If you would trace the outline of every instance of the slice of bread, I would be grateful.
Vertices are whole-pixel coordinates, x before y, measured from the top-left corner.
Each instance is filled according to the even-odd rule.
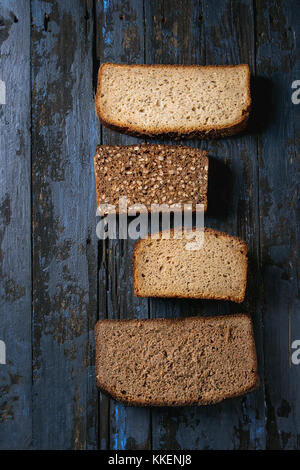
[[[245,128],[248,119],[251,104],[250,89],[250,73],[248,65],[224,66],[141,65],[126,65],[106,63],[99,68],[97,92],[95,102],[96,112],[103,125],[117,131],[133,135],[159,136],[167,134],[173,137],[192,137],[196,136],[206,138],[225,137],[236,133]]]
[[[203,246],[194,250],[189,236],[183,235],[183,239],[175,239],[174,232],[171,239],[163,239],[161,235],[159,239],[149,238],[139,240],[135,245],[133,257],[134,287],[134,294],[139,297],[169,297],[231,300],[239,303],[244,300],[247,276],[247,244],[240,239],[221,232],[205,228],[204,233],[195,229],[192,233],[199,241],[204,234]]]
[[[97,154],[94,160],[97,198],[97,207],[101,204],[109,204],[116,207],[116,212],[119,213],[119,198],[126,195],[128,207],[134,204],[143,204],[147,211],[151,211],[151,204],[184,204],[191,203],[195,212],[196,204],[203,204],[206,211],[207,205],[208,167],[208,159],[207,152],[195,148],[179,146],[155,145],[142,144],[130,146],[97,146]],[[111,212],[108,207],[107,213]]]
[[[96,378],[99,388],[116,399],[131,405],[144,406],[169,406],[200,405],[220,402],[224,399],[238,396],[250,392],[259,385],[256,354],[251,318],[244,314],[217,317],[193,317],[180,319],[130,320],[102,320],[97,323],[95,329],[96,351]]]

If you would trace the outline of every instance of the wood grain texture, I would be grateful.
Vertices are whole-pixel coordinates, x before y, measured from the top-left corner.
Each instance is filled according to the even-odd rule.
[[[295,339],[299,339],[300,328],[299,307],[299,211],[300,207],[299,192],[300,108],[291,102],[292,82],[300,78],[300,43],[300,15],[299,2],[269,1],[257,1],[257,73],[266,83],[264,99],[269,98],[270,117],[269,124],[258,137],[259,154],[259,187],[261,238],[261,253],[264,293],[263,317],[264,325],[266,416],[267,447],[273,449],[300,449],[300,406],[298,398],[300,391],[300,367],[291,362],[291,344]]]
[[[93,107],[93,1],[43,1],[33,0],[32,5],[32,187],[33,219],[33,446],[40,449],[76,449],[95,448],[97,436],[97,394],[94,382],[94,359],[93,330],[97,313],[97,245],[95,233],[95,217],[96,209],[92,158],[96,144],[99,140],[98,129]]]
[[[30,448],[32,439],[32,397],[31,380],[32,374],[31,351],[31,204],[30,117],[30,2],[26,0],[20,1],[2,1],[0,7],[0,79],[6,83],[6,104],[0,104],[0,339],[6,343],[7,365],[0,365],[0,449]]]
[[[148,318],[148,299],[136,299],[133,294],[132,269],[132,257],[134,241],[130,240],[108,240],[99,242],[100,251],[99,318]],[[144,63],[144,31],[143,2],[139,0],[107,1],[97,2],[97,29],[99,36],[97,49],[99,62],[138,63]],[[128,407],[107,398],[101,394],[99,445],[101,449],[147,449],[151,448],[150,410]],[[111,145],[129,145],[142,140],[127,136],[102,128],[102,136],[101,143]]]

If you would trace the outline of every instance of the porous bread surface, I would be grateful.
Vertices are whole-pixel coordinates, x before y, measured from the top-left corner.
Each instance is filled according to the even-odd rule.
[[[116,399],[132,405],[149,406],[175,406],[216,403],[226,398],[233,397],[249,392],[258,386],[257,361],[251,320],[248,315],[227,315],[229,316],[175,319],[135,320],[101,320],[95,326],[96,352],[96,367],[97,385]]]
[[[172,297],[229,300],[237,302],[243,302],[245,293],[247,276],[247,245],[240,239],[227,234],[209,229],[205,229],[203,244],[198,250],[188,250],[186,245],[191,243],[190,239],[185,236],[181,239],[172,238],[168,239],[158,238],[160,239],[149,238],[138,241],[135,246],[133,258],[134,284],[134,292],[136,296],[145,297]],[[201,237],[201,231],[194,230],[193,234]]]
[[[142,204],[150,211],[152,204],[184,204],[191,203],[194,211],[197,204],[203,204],[205,211],[207,206],[208,166],[208,159],[207,152],[194,148],[181,146],[155,145],[144,144],[128,146],[98,146],[94,162],[96,182],[97,204],[112,204],[119,211],[119,197],[127,197],[127,205]]]
[[[250,74],[248,65],[228,66],[188,66],[166,65],[126,65],[106,63],[100,67],[95,105],[97,113],[103,124],[125,133],[141,135],[158,135],[163,134],[186,135],[193,134],[219,136],[230,135],[242,129],[246,124],[249,114],[251,104],[250,89]]]

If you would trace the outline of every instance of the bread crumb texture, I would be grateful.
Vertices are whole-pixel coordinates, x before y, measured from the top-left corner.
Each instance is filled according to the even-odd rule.
[[[99,321],[95,328],[96,350],[96,373],[98,386],[116,399],[132,405],[175,406],[216,403],[226,398],[233,397],[249,392],[258,386],[257,364],[251,319],[246,315],[229,315],[221,317],[143,320],[124,320],[120,321],[106,320]]]
[[[207,152],[191,147],[143,144],[130,146],[98,146],[95,158],[95,169],[97,200],[97,204],[110,204],[115,206],[118,212],[119,197],[127,197],[128,206],[135,204],[143,204],[147,210],[151,211],[151,204],[192,204],[194,211],[197,204],[203,204],[206,210],[207,204],[208,170],[208,159]]]
[[[183,135],[187,134],[215,132],[215,136],[229,135],[239,131],[247,121],[251,104],[250,89],[250,74],[248,65],[228,66],[192,66],[158,65],[154,66],[140,65],[124,65],[107,63],[102,65],[99,72],[98,86],[95,104],[97,113],[103,124],[114,127],[122,132],[145,135],[174,134]]]
[[[135,295],[143,297],[173,297],[230,300],[237,302],[243,302],[245,293],[247,274],[247,245],[240,239],[227,234],[209,229],[205,229],[203,243],[200,249],[194,250],[188,250],[186,246],[190,242],[190,238],[176,239],[156,239],[150,238],[138,241],[135,246],[133,260]],[[193,231],[196,236],[197,231]]]

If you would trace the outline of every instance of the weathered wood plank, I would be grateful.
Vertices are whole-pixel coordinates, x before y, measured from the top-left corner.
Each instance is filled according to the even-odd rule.
[[[265,447],[265,432],[264,428],[265,420],[263,376],[264,378],[263,361],[261,307],[262,295],[259,249],[260,231],[258,213],[258,178],[257,145],[253,127],[256,118],[257,110],[254,103],[252,119],[245,134],[219,142],[210,143],[211,154],[224,157],[232,175],[230,201],[225,219],[217,225],[226,231],[241,236],[249,245],[249,259],[248,284],[245,302],[241,305],[229,307],[231,311],[248,311],[252,316],[254,323],[260,375],[262,382],[259,390],[242,398],[224,404],[224,410],[230,410],[231,406],[237,409],[232,412],[231,421],[226,428],[227,437],[219,435],[219,445],[223,448],[261,449]],[[204,15],[206,46],[206,63],[248,63],[251,69],[254,85],[252,89],[253,101],[257,102],[257,89],[255,79],[255,56],[254,19],[253,2],[249,1],[241,2],[229,1],[225,2],[217,2],[213,5],[205,6]]]
[[[264,296],[264,331],[267,447],[273,449],[300,449],[300,406],[298,398],[300,391],[300,366],[291,362],[291,343],[300,338],[299,295],[299,213],[300,203],[299,199],[300,115],[300,105],[293,104],[291,100],[293,80],[300,80],[300,16],[299,1],[264,1],[257,0],[257,15],[257,74],[265,84],[264,94],[260,98],[264,100],[264,108],[269,110],[269,121],[259,139],[259,158],[261,241],[261,256],[263,268]]]
[[[31,192],[30,129],[30,0],[2,1],[0,7],[0,80],[6,83],[6,104],[0,104],[0,339],[6,343],[6,365],[0,363],[0,449],[30,449],[32,438],[32,416],[31,403],[32,397],[31,378],[32,374],[31,353],[31,209],[30,204]]]
[[[226,1],[204,2],[185,1],[177,3],[176,11],[172,6],[172,2],[167,0],[160,2],[150,1],[146,10],[146,59],[148,63],[226,64],[249,63],[254,73],[254,16],[251,1],[239,2]],[[230,195],[227,205],[221,213],[210,208],[206,217],[206,225],[241,236],[249,243],[251,266],[248,284],[247,298],[244,304],[239,306],[226,302],[196,302],[164,300],[151,300],[151,316],[174,316],[194,314],[213,314],[246,311],[252,312],[255,323],[257,344],[260,361],[260,372],[263,377],[262,362],[262,353],[260,329],[259,286],[259,242],[257,160],[256,138],[248,134],[230,139],[207,142],[192,141],[187,144],[207,148],[213,158],[214,170],[210,176],[210,181],[217,179],[224,185],[228,185],[226,179],[230,178]],[[153,410],[153,448],[158,449],[209,449],[263,448],[265,443],[264,428],[264,396],[262,387],[258,392],[214,406],[173,410]]]
[[[99,266],[100,273],[99,296],[99,318],[143,318],[148,317],[148,299],[136,299],[133,294],[132,269],[132,255],[134,242],[130,240],[110,240],[101,242]],[[99,62],[144,63],[144,45],[143,2],[138,0],[105,1],[97,3],[97,38]],[[123,449],[147,449],[151,447],[150,414],[149,410],[125,406],[101,395],[100,408],[100,448]],[[102,127],[102,143],[113,145],[119,144],[128,145],[139,141],[139,139],[119,134]]]
[[[97,395],[94,379],[94,349],[93,330],[97,313],[97,242],[95,234],[95,215],[96,211],[92,157],[99,138],[93,103],[93,1],[67,0],[63,2],[32,0],[32,170],[33,236],[33,427],[34,447],[40,449],[97,448]]]

